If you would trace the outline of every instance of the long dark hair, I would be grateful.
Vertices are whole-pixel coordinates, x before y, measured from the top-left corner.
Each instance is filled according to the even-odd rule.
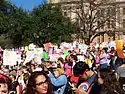
[[[116,78],[115,73],[111,71],[112,70],[108,68],[106,69],[101,69],[100,71],[100,75],[104,82],[102,85],[102,87],[101,94],[125,94],[124,92],[120,87],[119,83]]]
[[[37,91],[33,89],[36,87],[35,81],[36,83],[35,79],[40,75],[46,76],[45,77],[48,83],[48,87],[47,94],[54,94],[53,91],[52,85],[49,78],[45,72],[43,71],[36,71],[32,73],[31,72],[31,76],[29,78],[27,86],[24,94],[35,94],[36,92]]]

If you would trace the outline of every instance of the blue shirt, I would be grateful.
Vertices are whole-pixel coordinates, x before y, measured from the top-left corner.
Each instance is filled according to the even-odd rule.
[[[67,79],[66,75],[60,75],[57,79],[50,71],[49,75],[52,85],[53,83],[54,89],[54,94],[64,94],[65,89],[67,84]]]

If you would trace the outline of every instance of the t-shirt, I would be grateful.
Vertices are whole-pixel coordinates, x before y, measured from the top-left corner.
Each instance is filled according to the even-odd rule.
[[[95,87],[94,83],[95,85],[94,79],[95,81],[96,74],[95,72],[92,76],[78,86],[78,88],[82,88],[83,90],[87,92],[87,94],[93,94],[91,93],[90,93],[93,87],[94,85]],[[93,93],[96,94],[96,92]]]

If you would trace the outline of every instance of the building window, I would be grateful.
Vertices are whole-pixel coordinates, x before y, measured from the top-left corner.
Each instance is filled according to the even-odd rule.
[[[125,28],[125,19],[123,19],[123,28]]]
[[[68,16],[67,12],[65,10],[64,15],[64,16]]]
[[[123,15],[125,15],[125,8],[123,8]]]
[[[116,8],[111,8],[111,16],[115,16],[116,14]]]
[[[101,17],[104,17],[105,10],[103,9],[101,9]]]
[[[97,10],[97,17],[100,17],[101,13],[100,14],[100,10]]]
[[[111,22],[109,19],[107,22],[107,27],[110,28]]]

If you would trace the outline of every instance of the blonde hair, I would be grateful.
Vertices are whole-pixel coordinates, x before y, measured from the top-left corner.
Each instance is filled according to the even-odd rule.
[[[66,63],[68,61],[70,61],[71,56],[69,55],[68,54],[65,58]]]
[[[56,68],[58,69],[54,69],[54,71],[58,71],[59,72],[59,76],[65,74],[65,71],[61,68]]]

